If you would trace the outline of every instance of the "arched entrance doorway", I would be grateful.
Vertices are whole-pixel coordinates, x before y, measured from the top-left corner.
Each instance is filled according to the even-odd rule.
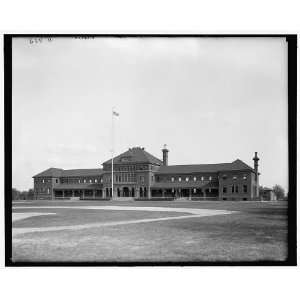
[[[143,193],[143,189],[144,188],[140,187],[139,192],[141,198],[144,197]]]
[[[130,196],[129,193],[129,188],[127,187],[123,187],[123,197],[129,197]]]

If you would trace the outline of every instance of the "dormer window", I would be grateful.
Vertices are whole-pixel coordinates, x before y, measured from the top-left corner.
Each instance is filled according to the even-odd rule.
[[[236,180],[237,178],[237,176],[233,176],[233,180]]]
[[[194,177],[193,180],[196,181],[196,177]]]
[[[180,178],[179,176],[178,181],[181,182],[181,177]]]
[[[248,179],[247,178],[246,174],[244,174],[243,177],[244,180]]]
[[[86,179],[85,178],[83,182],[86,183]]]
[[[201,180],[202,181],[204,181],[204,177],[202,175]]]
[[[173,176],[171,179],[171,180],[173,183],[175,179],[174,178]]]
[[[186,177],[185,181],[188,182],[189,181],[189,177]]]
[[[222,177],[223,180],[226,180],[227,179],[227,175],[225,173]]]
[[[212,176],[209,176],[209,181],[213,180],[212,179]]]

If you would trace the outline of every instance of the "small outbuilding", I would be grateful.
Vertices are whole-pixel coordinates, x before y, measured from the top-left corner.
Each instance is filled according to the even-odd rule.
[[[264,188],[262,194],[262,200],[265,201],[277,201],[277,197],[273,190],[269,188]]]

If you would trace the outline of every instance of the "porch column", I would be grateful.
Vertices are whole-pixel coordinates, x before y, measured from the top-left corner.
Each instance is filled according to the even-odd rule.
[[[93,198],[97,197],[96,196],[96,190],[93,190]]]
[[[150,185],[147,190],[148,198],[151,198],[151,192]]]
[[[204,188],[203,190],[203,195],[205,201],[206,199],[206,192]]]
[[[106,194],[105,196],[105,188],[103,188],[102,191],[102,198],[105,198]]]
[[[82,190],[82,196],[83,200],[85,196],[84,194],[84,190]]]
[[[162,189],[162,196],[164,199],[165,195],[165,189]]]
[[[74,190],[72,190],[72,197],[74,197]]]
[[[62,194],[63,192],[63,197],[62,198],[66,197],[65,196],[65,191],[63,189]]]
[[[190,187],[189,189],[189,199],[191,200],[192,195],[192,191]]]

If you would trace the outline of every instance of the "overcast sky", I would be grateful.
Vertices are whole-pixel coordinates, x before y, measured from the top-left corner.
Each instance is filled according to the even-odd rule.
[[[33,187],[32,176],[50,167],[64,168],[97,168],[110,157],[111,141],[111,112],[113,105],[120,115],[116,120],[116,154],[126,151],[129,147],[141,146],[158,158],[162,157],[161,149],[166,142],[169,149],[169,164],[193,164],[231,162],[238,158],[253,167],[252,159],[256,150],[260,159],[261,185],[271,187],[277,183],[287,189],[288,183],[287,98],[287,46],[285,39],[277,38],[98,38],[87,40],[68,38],[56,38],[50,42],[46,39],[39,43],[30,43],[29,39],[17,38],[13,40],[13,60],[12,127],[13,155],[12,165],[13,187],[23,190]]]

